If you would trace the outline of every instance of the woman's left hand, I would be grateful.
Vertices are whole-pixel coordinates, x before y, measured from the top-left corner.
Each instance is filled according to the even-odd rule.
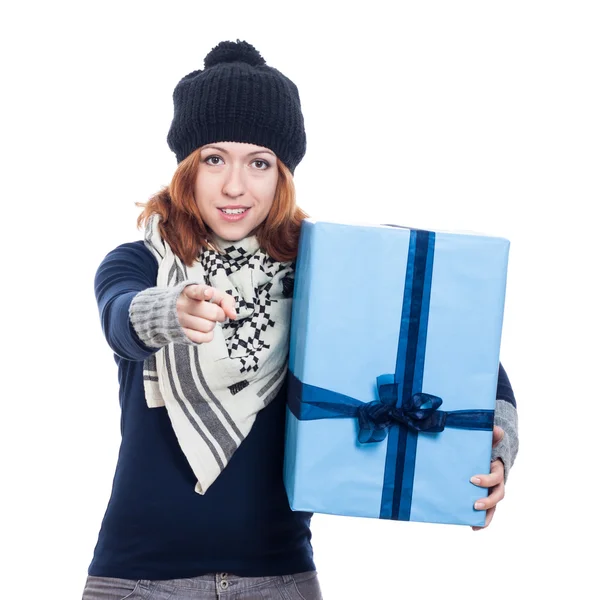
[[[478,500],[473,507],[477,510],[486,510],[486,517],[484,526],[473,526],[472,529],[476,531],[486,528],[490,523],[492,519],[497,505],[505,496],[504,472],[504,464],[499,458],[491,463],[491,470],[490,474],[482,475],[476,475],[471,478],[471,482],[476,485],[483,488],[487,488],[491,491],[488,496]],[[493,431],[493,447],[496,447],[501,441],[504,436],[504,430],[498,426],[494,426]]]

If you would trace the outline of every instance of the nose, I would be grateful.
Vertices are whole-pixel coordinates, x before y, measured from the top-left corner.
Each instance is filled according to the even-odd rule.
[[[243,166],[234,164],[227,171],[223,186],[223,194],[234,199],[241,196],[245,193],[245,184],[243,170]]]

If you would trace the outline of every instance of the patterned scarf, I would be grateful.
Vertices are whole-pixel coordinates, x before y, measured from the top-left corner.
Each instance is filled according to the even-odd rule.
[[[236,301],[237,320],[216,324],[213,341],[201,344],[168,344],[144,361],[144,386],[147,403],[150,408],[165,406],[181,447],[198,481],[194,490],[203,495],[227,464],[234,452],[249,433],[258,412],[274,398],[283,384],[286,372],[293,283],[293,266],[291,262],[275,262],[260,248],[254,235],[237,242],[218,240],[216,244],[224,253],[210,249],[202,250],[192,267],[186,267],[161,236],[158,227],[160,216],[155,214],[147,222],[144,243],[157,259],[159,265],[156,286],[161,287],[174,286],[181,282],[189,280],[207,284],[232,295]]]

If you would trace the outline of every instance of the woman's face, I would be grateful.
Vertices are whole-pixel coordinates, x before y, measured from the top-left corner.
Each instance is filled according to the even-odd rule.
[[[275,154],[266,148],[250,144],[234,142],[219,142],[206,145],[201,149],[201,158],[195,183],[194,196],[202,218],[207,227],[220,237],[229,241],[237,241],[251,234],[266,218],[272,206],[278,179],[278,172]]]

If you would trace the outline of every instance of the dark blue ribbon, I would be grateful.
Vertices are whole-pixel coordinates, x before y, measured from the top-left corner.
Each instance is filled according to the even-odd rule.
[[[359,427],[358,439],[360,443],[382,442],[387,436],[388,430],[394,425],[402,425],[415,432],[439,433],[447,427],[474,430],[491,430],[493,426],[493,411],[485,410],[468,410],[446,411],[438,410],[444,401],[437,396],[420,392],[406,398],[397,408],[398,384],[393,383],[393,376],[385,375],[377,378],[378,399],[366,403],[333,391],[303,383],[290,372],[288,376],[288,401],[291,412],[300,420],[314,420],[326,418],[357,418]]]
[[[408,520],[410,515],[418,433],[440,433],[447,427],[474,430],[493,430],[493,410],[440,411],[443,401],[440,397],[422,392],[422,385],[435,238],[435,233],[419,230],[411,230],[395,375],[377,376],[377,399],[367,403],[333,391],[302,383],[290,371],[288,385],[288,401],[291,412],[300,420],[311,420],[329,418],[357,418],[359,427],[358,441],[362,443],[381,442],[388,438],[380,518]]]

